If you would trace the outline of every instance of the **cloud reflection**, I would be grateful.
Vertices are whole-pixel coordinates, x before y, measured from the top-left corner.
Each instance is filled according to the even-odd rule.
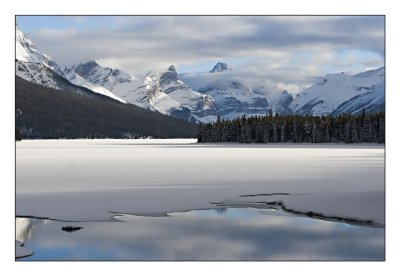
[[[344,224],[288,215],[278,211],[249,209],[228,209],[224,212],[214,210],[204,211],[193,211],[182,213],[172,213],[170,217],[149,217],[123,216],[118,218],[126,222],[104,222],[78,223],[85,229],[69,234],[61,231],[61,222],[55,222],[39,225],[27,243],[36,253],[27,259],[66,260],[71,259],[88,260],[92,259],[99,260],[329,260],[333,259],[340,260],[384,260],[384,229],[353,226]]]

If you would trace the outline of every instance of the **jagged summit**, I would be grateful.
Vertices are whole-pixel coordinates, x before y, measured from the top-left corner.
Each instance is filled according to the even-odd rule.
[[[45,65],[47,67],[57,73],[58,75],[63,76],[63,72],[58,65],[52,58],[45,54],[41,53],[27,36],[19,29],[18,25],[16,25],[16,60],[23,62],[31,62]]]
[[[168,68],[168,71],[175,72],[176,72],[176,69],[174,65],[170,65]]]
[[[94,69],[100,65],[96,62],[97,61],[91,60],[89,61],[80,63],[76,66],[74,71],[81,76],[85,76],[89,74]]]
[[[104,67],[98,64],[98,62],[94,60],[91,60],[75,65],[65,69],[74,72],[91,83],[101,86],[105,88],[110,91],[112,91],[116,84],[123,83],[127,83],[132,82],[135,78],[129,74],[121,70],[109,67]]]
[[[170,65],[168,68],[168,71],[165,72],[161,74],[160,79],[160,84],[162,85],[167,84],[171,82],[175,82],[179,80],[178,75],[176,69],[174,65]]]
[[[82,91],[81,87],[85,88],[94,93],[100,94],[121,102],[126,103],[125,101],[115,96],[114,94],[100,86],[94,85],[87,81],[69,68],[65,68],[62,70],[56,62],[52,58],[45,54],[38,51],[36,47],[28,37],[19,29],[18,25],[16,25],[16,75],[31,82],[60,90],[66,89],[67,88],[73,91]],[[93,61],[85,63],[90,67],[95,67],[97,63]]]
[[[98,62],[96,60],[92,59],[88,59],[88,60],[80,62],[80,63],[76,65],[78,66],[85,65],[89,66],[87,65],[96,66],[100,66]]]
[[[208,72],[211,73],[222,72],[232,70],[232,67],[226,63],[218,62],[213,68],[213,69]]]

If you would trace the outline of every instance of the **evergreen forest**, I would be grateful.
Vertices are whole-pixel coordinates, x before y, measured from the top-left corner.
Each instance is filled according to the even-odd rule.
[[[199,125],[197,137],[199,143],[217,143],[222,142],[245,143],[330,143],[334,142],[339,143],[385,143],[385,113],[367,114],[363,112],[359,115],[342,114],[337,116],[309,116],[289,115],[281,116],[278,114],[273,115],[249,117],[244,116],[240,118],[232,120],[224,120],[218,119],[217,122]]]
[[[141,138],[145,137],[162,138],[187,138],[196,136],[197,125],[181,119],[175,118],[129,104],[123,104],[101,95],[90,96],[66,90],[57,90],[32,83],[16,77],[15,89],[16,131],[16,140],[25,139],[47,139],[106,138]]]

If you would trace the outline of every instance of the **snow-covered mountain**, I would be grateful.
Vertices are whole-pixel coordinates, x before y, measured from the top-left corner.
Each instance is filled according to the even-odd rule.
[[[215,121],[218,114],[216,108],[214,99],[209,95],[200,93],[195,91],[189,86],[179,79],[175,66],[171,65],[166,72],[162,72],[152,76],[159,76],[159,82],[162,90],[170,97],[179,103],[185,108],[189,109],[196,121],[205,122]]]
[[[37,50],[36,46],[32,42],[29,38],[27,38],[23,32],[19,28],[16,24],[16,60],[23,62],[31,62],[35,63],[42,64],[55,72],[61,76],[63,76],[63,73],[58,64],[47,55],[43,54]]]
[[[360,94],[341,104],[331,115],[338,115],[342,113],[349,113],[354,115],[356,114],[360,114],[364,111],[368,113],[372,113],[381,112],[385,110],[385,102],[384,87],[384,83],[382,82],[377,85],[373,85],[365,92]]]
[[[136,78],[129,74],[118,69],[107,67],[100,66],[96,61],[92,60],[91,61],[83,62],[77,65],[72,66],[65,69],[70,72],[74,72],[91,83],[102,87],[110,91],[111,91],[118,85],[126,83],[130,83]]]
[[[232,70],[232,67],[226,63],[219,62],[208,72],[210,73],[214,73],[227,71]]]
[[[88,94],[91,91],[95,93],[100,94],[121,102],[126,103],[125,101],[117,97],[109,91],[100,86],[92,84],[74,73],[68,70],[63,71],[53,59],[47,55],[40,52],[32,42],[30,39],[25,36],[20,29],[16,25],[16,75],[28,81],[48,87],[60,90],[67,90],[72,92]],[[79,87],[85,88],[89,90],[81,89]]]
[[[67,81],[63,77],[42,63],[28,62],[17,60],[16,63],[16,75],[28,81],[48,87],[59,89],[62,82]]]
[[[236,75],[231,66],[225,63],[218,62],[208,73],[192,73],[180,75],[180,78],[193,89],[205,95],[209,95],[214,99],[217,112],[221,118],[236,118],[245,115],[251,116],[256,115],[265,115],[268,109],[272,108],[267,99],[265,93],[251,89],[243,84],[237,79]]]
[[[88,81],[73,71],[67,68],[64,69],[64,74],[67,79],[72,83],[76,85],[84,87],[95,92],[111,98],[118,101],[123,103],[127,103],[126,101],[118,97],[111,92],[107,89],[99,85],[93,84]]]
[[[159,111],[164,114],[169,114],[170,109],[177,109],[181,106],[179,103],[171,99],[160,89],[159,84],[156,79],[153,80],[149,73],[142,78],[136,78],[123,71],[114,68],[104,67],[93,61],[89,61],[66,68],[66,71],[73,72],[82,78],[94,85],[99,85],[124,99],[125,101],[147,109]]]
[[[16,27],[16,75],[31,82],[60,90],[66,90],[78,93],[88,94],[93,93],[102,95],[124,103],[129,103],[147,109],[194,122],[200,122],[204,123],[216,121],[218,116],[230,119],[242,116],[264,115],[270,111],[281,114],[290,114],[335,115],[345,112],[356,114],[364,110],[368,112],[384,111],[384,67],[374,70],[367,71],[353,76],[349,76],[343,73],[326,75],[315,84],[305,89],[294,98],[288,91],[284,91],[279,94],[273,93],[262,87],[252,88],[244,84],[248,72],[236,71],[228,63],[218,62],[209,72],[178,74],[173,64],[165,71],[160,72],[154,71],[135,77],[119,69],[101,66],[95,61],[89,61],[61,69],[57,63],[47,55],[40,52],[32,42]]]
[[[123,99],[127,102],[148,109],[157,111],[161,113],[198,122],[206,122],[215,120],[217,116],[214,106],[212,97],[194,91],[180,80],[177,74],[175,67],[171,65],[166,72],[156,72],[152,71],[140,77],[134,77],[120,70],[102,66],[92,61],[67,68],[74,72],[91,83],[100,85],[105,88],[109,89],[112,93]]]
[[[292,114],[292,110],[289,107],[293,100],[293,96],[285,90],[278,95],[278,97],[275,97],[269,101],[271,105],[271,109],[272,111],[281,115],[285,115]]]
[[[298,95],[289,106],[293,113],[302,115],[306,114],[319,115],[337,114],[340,112],[356,112],[363,104],[368,105],[370,110],[377,109],[371,105],[375,104],[380,105],[384,99],[384,67],[364,72],[353,76],[349,76],[344,73],[334,74],[329,74],[322,78],[315,84],[307,88],[300,93]]]

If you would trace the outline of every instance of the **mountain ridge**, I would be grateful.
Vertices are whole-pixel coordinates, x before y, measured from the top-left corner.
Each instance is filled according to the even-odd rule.
[[[15,84],[16,110],[16,127],[22,130],[23,139],[54,139],[67,138],[71,139],[84,138],[138,138],[142,137],[169,138],[195,137],[197,126],[189,122],[140,108],[133,105],[120,103],[100,94],[92,94],[92,97],[60,90],[33,83],[16,76]]]
[[[125,104],[131,104],[163,114],[197,123],[215,122],[218,117],[222,118],[231,119],[243,116],[263,116],[269,113],[307,115],[337,115],[344,112],[357,113],[363,108],[368,112],[375,112],[384,110],[384,85],[385,67],[370,70],[350,76],[342,72],[334,74],[328,74],[320,78],[317,82],[302,90],[295,98],[285,90],[274,96],[264,87],[253,88],[247,85],[243,81],[246,77],[241,75],[242,71],[238,71],[226,63],[218,62],[207,72],[179,74],[175,66],[171,64],[165,71],[151,71],[138,77],[129,74],[117,68],[102,66],[95,60],[89,60],[61,69],[56,62],[47,55],[40,52],[32,42],[16,25],[16,75],[31,82],[57,89],[88,95],[92,93],[102,95]]]

